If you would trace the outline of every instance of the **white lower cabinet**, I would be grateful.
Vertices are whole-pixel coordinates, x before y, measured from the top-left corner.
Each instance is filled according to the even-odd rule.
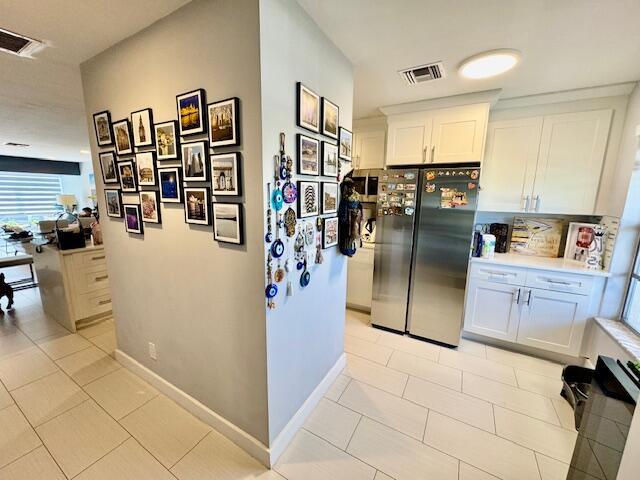
[[[373,278],[374,260],[374,248],[358,248],[353,257],[348,258],[347,285],[347,303],[349,306],[366,310],[370,310],[371,306]]]
[[[518,330],[518,321],[520,315],[518,297],[520,288],[516,286],[477,279],[472,279],[467,286],[467,298],[465,316],[465,329],[474,333],[508,341],[515,341]]]

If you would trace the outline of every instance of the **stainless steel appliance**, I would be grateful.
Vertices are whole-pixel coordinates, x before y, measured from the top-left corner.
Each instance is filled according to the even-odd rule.
[[[479,166],[474,165],[454,168],[396,169],[384,171],[379,177],[373,295],[372,302],[372,325],[407,333],[448,345],[458,345],[462,322],[466,276],[476,208]]]
[[[378,180],[383,170],[379,169],[359,169],[352,172],[352,179],[354,182],[356,191],[360,194],[360,198],[361,202],[366,203],[370,202],[375,203],[377,200]]]

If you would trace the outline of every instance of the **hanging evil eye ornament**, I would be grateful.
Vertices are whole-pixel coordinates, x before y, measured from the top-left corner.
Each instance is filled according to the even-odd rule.
[[[267,203],[268,207],[266,212],[266,216],[267,232],[265,235],[265,242],[269,243],[273,241],[272,225],[272,221],[271,194],[271,185],[272,184],[268,183],[268,192]]]
[[[274,258],[279,258],[284,254],[285,246],[284,248],[284,244],[281,239],[276,239],[272,244],[270,250],[270,252]]]
[[[300,286],[304,288],[305,287],[310,283],[311,274],[310,273],[307,269],[307,263],[305,259],[304,264],[304,269],[301,275],[300,280]]]
[[[284,201],[283,202],[283,197],[282,192],[279,187],[276,187],[273,192],[271,196],[271,203],[276,212],[280,211],[282,209]]]
[[[267,285],[265,288],[265,295],[267,299],[267,307],[270,309],[275,309],[276,307],[275,301],[272,299],[277,295],[278,291],[278,287],[272,280],[272,257],[270,252],[267,257],[267,263],[266,267],[267,273]]]
[[[297,189],[294,183],[288,180],[284,184],[282,190],[283,199],[285,203],[289,204],[294,203],[297,199]]]
[[[295,233],[297,220],[295,211],[290,207],[285,211],[283,216],[284,220],[285,232],[288,237],[292,237]]]
[[[304,262],[306,259],[306,255],[304,249],[304,238],[301,232],[299,232],[295,239],[294,248],[295,253],[294,257],[297,263],[296,266],[297,270],[301,270],[304,266]]]

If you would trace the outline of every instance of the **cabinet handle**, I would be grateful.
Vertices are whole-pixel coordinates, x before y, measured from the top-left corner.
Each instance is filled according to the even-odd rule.
[[[524,197],[524,205],[523,210],[524,212],[528,212],[530,203],[530,196],[528,195]]]
[[[537,212],[539,211],[540,200],[540,196],[538,195],[536,195],[535,200],[534,199],[535,203],[534,211]]]
[[[528,290],[527,293],[527,297],[525,301],[525,303],[528,307],[530,305],[531,295],[532,290]]]
[[[107,300],[103,300],[98,302],[99,305],[104,305],[112,302],[111,301],[110,299]]]
[[[499,272],[494,272],[488,271],[490,272],[487,272],[489,276],[496,276],[505,277],[509,275],[507,273]]]
[[[572,284],[571,282],[555,280],[551,279],[546,279],[546,282],[553,284],[555,284],[567,286],[571,286]]]
[[[108,275],[104,275],[104,276],[95,277],[95,281],[97,282],[98,281],[104,280],[108,278]]]
[[[517,293],[517,295],[515,303],[518,304],[520,303],[521,290],[522,289],[518,288]]]
[[[100,260],[105,259],[105,256],[103,255],[104,256],[92,257],[92,260]]]
[[[425,146],[424,148],[423,146],[423,163],[428,163],[427,160],[427,148],[429,148]]]
[[[431,156],[430,163],[433,163],[435,159],[435,144],[431,149]]]

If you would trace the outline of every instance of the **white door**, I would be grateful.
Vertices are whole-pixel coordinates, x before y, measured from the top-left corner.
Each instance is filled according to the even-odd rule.
[[[477,104],[443,110],[434,111],[432,141],[432,152],[427,154],[427,162],[440,163],[473,162],[481,162],[483,158],[488,118],[489,104]]]
[[[520,309],[519,300],[525,288],[475,279],[471,279],[467,286],[466,301],[464,321],[464,329],[470,332],[507,341],[516,341]]]
[[[370,131],[354,132],[354,168],[363,169],[384,168],[385,140],[386,133],[385,130],[379,130],[377,131]]]
[[[589,300],[588,296],[538,289],[523,289],[523,297],[521,301],[524,305],[520,319],[517,342],[525,345],[574,356],[579,356],[585,325],[586,325]]]
[[[418,115],[410,115],[397,118],[390,117],[388,121],[388,136],[386,162],[386,166],[405,165],[415,165],[424,163],[427,160],[431,145],[432,119],[422,114]]]
[[[531,211],[546,213],[581,214],[593,214],[596,200],[612,114],[612,110],[592,111],[545,116],[544,120],[539,157],[534,187],[534,198]]]
[[[531,201],[543,122],[543,116],[522,119],[492,122],[488,126],[486,153],[482,166],[480,181],[479,210],[513,212],[526,211],[527,206],[531,206]]]

